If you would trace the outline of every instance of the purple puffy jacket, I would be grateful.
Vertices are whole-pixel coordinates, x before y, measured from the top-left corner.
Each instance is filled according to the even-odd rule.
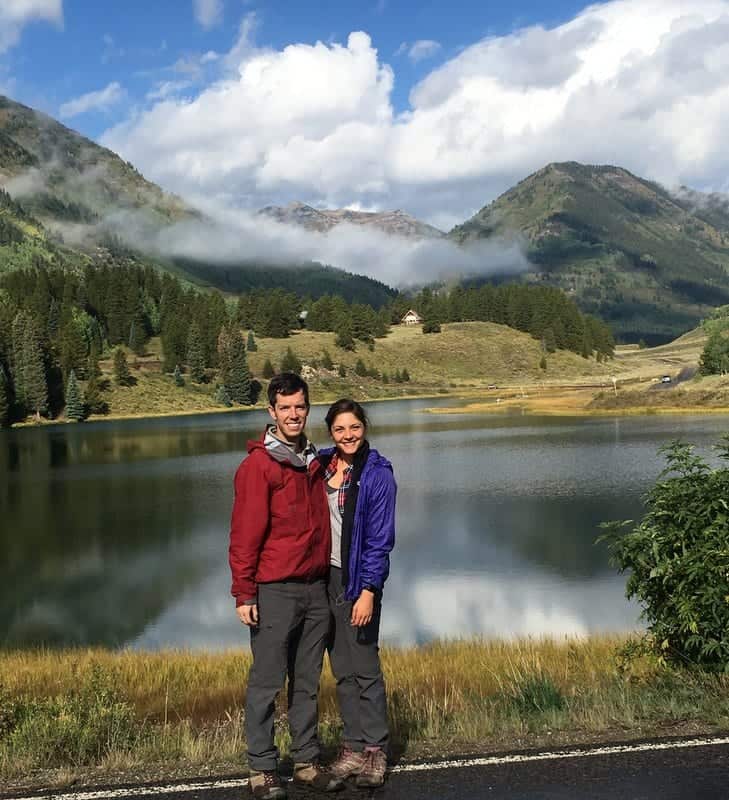
[[[345,596],[347,600],[357,600],[363,587],[370,584],[381,591],[389,573],[389,555],[395,543],[395,511],[397,488],[393,473],[392,464],[375,450],[370,448],[359,479],[359,486],[351,529],[346,524],[342,531],[343,541],[347,538],[348,551],[347,568],[343,575],[346,579]],[[335,453],[333,448],[319,450],[320,457],[325,462]]]

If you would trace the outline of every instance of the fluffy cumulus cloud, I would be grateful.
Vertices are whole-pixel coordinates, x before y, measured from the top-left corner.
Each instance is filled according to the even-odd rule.
[[[510,185],[551,161],[573,159],[593,163],[619,163],[638,173],[673,184],[679,182],[706,188],[729,189],[729,154],[723,135],[729,121],[729,0],[615,0],[589,7],[565,24],[553,28],[531,27],[477,42],[431,72],[411,91],[409,109],[396,114],[391,103],[394,75],[365,32],[352,33],[345,44],[292,44],[277,52],[253,46],[249,19],[235,47],[220,59],[217,79],[191,98],[161,98],[129,121],[107,132],[103,141],[139,165],[148,175],[186,196],[205,195],[245,208],[298,198],[314,204],[343,206],[357,202],[375,208],[401,207],[442,227],[463,219]]]
[[[193,0],[193,8],[196,19],[203,28],[209,29],[217,25],[222,21],[223,13],[223,0]]]
[[[112,82],[102,89],[86,93],[61,105],[58,113],[62,119],[68,119],[92,111],[107,111],[121,101],[125,95],[125,89],[117,82]]]
[[[62,0],[1,0],[0,5],[0,53],[4,52],[17,43],[23,27],[28,23],[39,20],[51,22],[61,26],[63,19],[63,13]]]

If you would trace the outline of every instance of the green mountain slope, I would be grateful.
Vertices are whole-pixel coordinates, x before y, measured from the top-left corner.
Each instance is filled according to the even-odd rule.
[[[622,338],[630,341],[642,338],[655,342],[666,340],[694,326],[714,306],[729,302],[729,216],[726,226],[716,227],[717,219],[723,218],[719,211],[686,196],[676,198],[660,186],[614,166],[588,166],[569,162],[550,165],[525,179],[450,233],[449,238],[462,244],[494,236],[522,237],[534,270],[525,276],[526,280],[547,282],[571,293],[583,309],[608,321]],[[704,213],[696,213],[700,205]]]
[[[256,288],[280,287],[317,298],[326,293],[337,293],[350,301],[354,299],[380,307],[395,294],[394,290],[371,278],[316,264],[276,268],[248,263],[233,266],[183,259],[163,261],[146,253],[133,252],[116,237],[117,223],[133,212],[136,226],[145,225],[153,230],[176,222],[202,218],[201,214],[142,176],[133,165],[45,115],[0,95],[0,187],[6,186],[7,192],[0,191],[0,272],[40,263],[78,265],[88,263],[100,255],[99,247],[119,251],[142,264],[151,264],[194,284],[235,293]]]
[[[153,222],[162,224],[197,215],[183,201],[147,180],[130,164],[111,151],[98,145],[43,114],[0,95],[0,175],[6,184],[9,179],[12,194],[22,200],[24,207],[44,222],[52,224],[58,221],[88,223],[99,221],[107,214],[124,210],[143,212]]]

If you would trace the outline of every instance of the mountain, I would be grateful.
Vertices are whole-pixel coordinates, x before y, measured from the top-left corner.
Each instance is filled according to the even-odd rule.
[[[571,162],[551,164],[525,179],[448,234],[453,241],[463,244],[496,236],[522,239],[533,268],[523,279],[559,286],[573,296],[584,311],[603,317],[623,339],[662,342],[694,326],[713,307],[729,302],[729,213],[716,197],[711,201],[698,193],[672,194],[659,185],[636,176],[619,166],[592,166]]]
[[[136,252],[131,245],[118,236],[133,218],[135,229],[158,230],[166,225],[203,218],[203,214],[144,178],[132,164],[45,115],[0,95],[0,272],[37,263],[62,263],[76,267],[102,258],[110,249],[142,264],[152,264],[196,285],[234,292],[280,287],[317,298],[326,293],[339,293],[349,301],[355,299],[380,307],[397,293],[378,281],[319,264],[296,264],[271,270],[270,265],[245,262],[223,265],[186,259],[163,259],[153,254]]]
[[[326,232],[339,225],[346,224],[373,228],[389,234],[412,238],[442,238],[445,234],[436,228],[420,221],[400,210],[379,212],[362,212],[345,209],[328,210],[315,208],[304,203],[296,201],[284,206],[267,206],[257,213],[271,218],[281,223],[300,226],[308,230],[319,232]]]
[[[140,213],[152,223],[164,224],[199,215],[179,198],[166,192],[145,178],[130,164],[111,151],[98,145],[43,114],[0,95],[0,180],[16,200],[21,201],[25,209],[51,228],[61,223],[94,224],[111,215],[126,211]]]

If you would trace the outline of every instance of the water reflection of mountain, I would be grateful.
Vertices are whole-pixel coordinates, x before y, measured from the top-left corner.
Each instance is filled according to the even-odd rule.
[[[624,599],[624,578],[610,569],[603,549],[593,546],[598,521],[639,515],[641,495],[663,466],[655,451],[663,443],[680,435],[704,448],[716,441],[726,425],[717,418],[570,420],[468,416],[447,419],[412,413],[429,401],[372,404],[373,444],[393,461],[399,486],[397,545],[387,589],[383,631],[387,642],[409,643],[447,636],[575,633],[632,627],[636,614]],[[0,435],[0,646],[52,644],[222,647],[247,641],[233,611],[226,558],[233,475],[248,438],[259,435],[267,414],[255,412],[204,417],[15,430]],[[325,409],[313,408],[311,431],[316,442],[327,441],[320,422]]]
[[[130,442],[121,445],[113,436],[79,436],[74,432],[28,431],[37,435],[12,437],[0,447],[0,472],[5,476],[0,491],[0,508],[4,522],[0,534],[0,644],[8,647],[42,643],[51,645],[118,644],[131,640],[174,599],[205,576],[214,561],[223,561],[231,492],[230,479],[241,454],[230,445],[240,445],[240,431],[205,437],[207,449],[226,453],[221,456],[169,459],[168,452],[193,452],[200,444],[197,436],[183,444],[186,437],[169,433],[155,439],[163,453],[146,443],[140,446],[144,453],[157,452],[157,459],[127,462]]]

